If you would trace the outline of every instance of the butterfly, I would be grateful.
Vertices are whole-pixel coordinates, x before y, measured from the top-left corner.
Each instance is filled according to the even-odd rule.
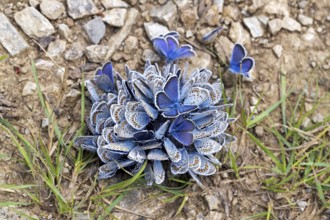
[[[210,42],[215,39],[218,33],[224,29],[221,27],[217,27],[219,28],[216,28],[209,32],[204,35],[203,34],[202,41],[207,43]]]
[[[175,139],[180,143],[185,146],[190,146],[193,142],[193,134],[191,133],[194,129],[195,127],[194,123],[190,120],[186,119],[182,116],[179,116],[171,123],[168,133]]]
[[[96,85],[100,88],[106,92],[110,92],[114,90],[115,83],[114,80],[113,67],[111,62],[107,62],[107,63],[103,65],[103,67],[98,69],[95,74],[94,79]]]
[[[247,53],[245,48],[243,45],[236,43],[234,46],[231,59],[230,62],[229,69],[232,73],[236,74],[240,74],[244,76],[245,77],[250,78],[250,72],[253,68],[255,64],[255,62],[253,58],[249,57],[247,57]]]
[[[187,113],[194,110],[198,108],[198,106],[196,105],[185,105],[180,103],[179,100],[180,100],[179,93],[179,81],[178,77],[175,75],[170,77],[169,78],[164,87],[164,91],[159,91],[161,92],[156,93],[155,100],[155,104],[158,109],[163,111],[162,115],[167,118],[172,118],[184,113]]]
[[[177,37],[178,39],[178,34],[175,32],[170,32],[169,34],[162,36],[161,34],[160,36],[153,39],[152,38],[153,45],[157,53],[161,56],[165,58],[168,63],[173,62],[174,60],[191,57],[191,56],[195,56],[196,54],[191,45],[184,45],[180,46]]]

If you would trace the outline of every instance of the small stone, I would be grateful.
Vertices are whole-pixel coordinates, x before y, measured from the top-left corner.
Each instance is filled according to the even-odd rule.
[[[106,11],[104,14],[103,21],[110,25],[111,26],[117,27],[121,27],[124,25],[127,11],[127,9],[121,8],[116,8],[109,11]]]
[[[262,126],[256,126],[255,128],[255,132],[258,137],[263,137],[264,133],[264,130]]]
[[[158,0],[157,2],[161,5],[165,4],[167,1],[168,0]]]
[[[306,6],[308,5],[308,0],[300,0],[298,3],[299,8],[303,9],[307,7]]]
[[[57,57],[59,56],[65,51],[66,47],[66,41],[58,39],[50,43],[48,47],[47,52],[50,57]]]
[[[217,197],[213,195],[206,195],[205,198],[206,200],[210,211],[219,210],[220,204],[221,203],[218,197]]]
[[[15,13],[14,17],[16,22],[29,37],[36,39],[43,37],[48,36],[54,33],[55,32],[54,28],[50,22],[38,11],[34,8],[32,7],[28,7],[19,12]]]
[[[260,22],[264,25],[267,26],[269,19],[270,18],[264,15],[258,15],[257,17]]]
[[[310,65],[311,65],[312,68],[315,68],[316,66],[316,62],[314,61],[312,61]]]
[[[301,24],[294,19],[290,17],[284,17],[282,23],[282,28],[283,28],[287,30],[292,32],[295,31],[299,31],[300,33],[301,29]]]
[[[190,38],[194,36],[194,34],[191,30],[187,30],[186,33],[186,38]]]
[[[152,8],[151,13],[150,11],[150,16],[157,19],[162,22],[166,23],[168,26],[172,26],[173,23],[176,19],[177,12],[177,8],[175,4],[171,1],[168,1],[165,5]]]
[[[324,44],[322,40],[320,38],[316,32],[313,27],[309,27],[306,32],[302,35],[302,39],[307,43],[308,43],[309,46],[315,48],[313,49],[317,48],[321,49],[324,48]]]
[[[28,48],[29,48],[29,46],[22,36],[19,33],[16,29],[10,22],[6,16],[2,13],[0,13],[0,42],[7,51],[13,56],[20,53]]]
[[[253,105],[257,105],[259,101],[258,98],[254,97],[256,96],[251,96],[249,100],[250,104]]]
[[[214,3],[213,4],[217,6],[218,12],[218,13],[222,13],[223,12],[223,8],[224,0],[214,0]]]
[[[182,10],[187,8],[192,5],[193,5],[193,1],[191,0],[173,0],[178,7]]]
[[[234,44],[226,37],[221,35],[216,41],[215,46],[216,51],[219,56],[221,60],[226,60],[227,58],[228,55],[229,57],[231,53],[234,46]]]
[[[299,200],[298,202],[297,200],[297,204],[300,210],[303,212],[308,205],[309,204],[305,201],[303,201]]]
[[[49,19],[54,20],[58,19],[60,16],[64,14],[65,10],[65,9],[64,5],[60,2],[56,0],[42,0],[41,4],[40,5],[40,9],[42,13],[43,14]]]
[[[310,118],[306,118],[308,117],[304,118],[304,119],[301,124],[301,127],[304,129],[310,126],[311,125],[311,121]]]
[[[136,51],[138,47],[138,40],[137,38],[133,36],[130,36],[125,40],[124,45],[124,52],[128,54],[129,53]]]
[[[241,24],[240,22],[232,22],[231,25],[229,32],[229,38],[234,42],[238,42],[245,45],[248,44],[250,44],[250,36],[249,34],[244,28]]]
[[[74,103],[77,102],[80,97],[81,92],[80,91],[75,89],[71,89],[68,94],[65,95],[65,100],[70,103]]]
[[[329,70],[330,69],[330,65],[326,64],[322,65],[322,68],[325,70]]]
[[[304,107],[305,105],[305,111],[307,112],[312,110],[313,106],[312,104],[305,102]]]
[[[276,34],[281,30],[282,26],[282,20],[280,19],[274,19],[268,22],[269,31],[272,32],[270,33],[274,35]]]
[[[69,27],[65,24],[59,24],[58,26],[58,30],[61,37],[65,38],[66,40],[70,41],[72,36],[72,33]]]
[[[109,47],[107,46],[96,45],[92,45],[87,47],[85,52],[87,57],[90,62],[100,63],[105,61],[106,56],[109,49]]]
[[[84,55],[84,49],[82,44],[78,42],[74,42],[76,43],[73,43],[69,49],[65,52],[64,57],[66,60],[70,60],[70,61],[78,59]]]
[[[35,83],[28,81],[23,88],[22,95],[23,96],[32,95],[37,88],[37,85]]]
[[[214,211],[210,211],[209,213],[205,218],[205,220],[224,220],[224,216],[223,213],[218,212]]]
[[[211,26],[215,26],[219,25],[219,22],[221,18],[221,16],[218,11],[218,7],[216,5],[212,5],[209,9],[205,11],[207,12],[203,15],[203,19],[205,23]]]
[[[289,12],[288,1],[286,0],[272,0],[270,1],[266,1],[268,2],[266,6],[265,4],[264,10],[267,14],[278,15],[288,16],[290,14]]]
[[[35,66],[37,70],[49,70],[54,66],[54,62],[49,60],[39,59],[35,62]]]
[[[313,23],[313,18],[306,16],[302,14],[299,14],[298,17],[299,22],[303,25],[306,26],[312,25]]]
[[[196,220],[204,220],[204,217],[203,212],[202,214],[201,212],[196,215]]]
[[[329,23],[330,19],[330,15],[329,14],[326,18],[326,19]]]
[[[324,121],[324,116],[322,114],[318,113],[317,113],[312,117],[312,121],[315,123],[319,123]]]
[[[154,52],[154,50],[149,49],[145,49],[143,52],[142,57],[143,61],[147,61],[148,60],[152,62],[156,62],[160,61],[160,57]]]
[[[164,35],[168,33],[169,31],[169,29],[165,26],[158,23],[148,22],[149,23],[144,23],[144,27],[148,36],[150,40],[154,38],[159,36],[160,34]]]
[[[47,118],[43,118],[42,121],[41,126],[42,128],[46,128],[47,127],[49,123],[49,119]]]
[[[251,17],[247,18],[244,18],[243,21],[244,23],[248,28],[252,36],[253,37],[255,38],[260,37],[264,35],[264,29],[262,25],[259,20],[255,17]]]
[[[283,50],[283,49],[282,45],[278,45],[280,44],[276,45],[272,48],[272,49],[275,54],[277,57],[278,58],[280,58],[282,54]]]
[[[94,44],[98,44],[104,36],[105,35],[106,27],[104,23],[100,17],[97,17],[95,18],[84,25],[84,29],[86,32],[90,41]]]
[[[211,55],[205,52],[200,51],[196,51],[196,56],[190,58],[191,65],[190,63],[189,68],[189,73],[197,68],[210,68],[212,66],[212,62]]]
[[[130,6],[127,3],[121,0],[103,0],[101,1],[103,6],[107,9],[116,8],[127,8]]]
[[[67,0],[68,14],[74,19],[76,19],[81,18],[86,16],[95,14],[99,12],[99,11],[95,5],[94,4],[92,0],[78,0],[80,1],[74,0]]]
[[[238,21],[240,18],[240,11],[237,7],[230,5],[226,6],[225,6],[223,11],[223,15],[224,17],[228,17],[235,21]]]
[[[61,67],[57,70],[56,75],[61,81],[63,84],[64,80],[66,71],[65,67]]]
[[[29,5],[32,7],[36,7],[40,4],[40,0],[29,0]]]
[[[182,11],[181,14],[181,20],[184,25],[187,29],[193,29],[196,25],[198,19],[197,8],[192,8],[194,9],[187,9]]]

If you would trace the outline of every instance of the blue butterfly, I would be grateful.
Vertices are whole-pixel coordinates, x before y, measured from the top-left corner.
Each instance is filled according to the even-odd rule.
[[[195,126],[193,122],[190,120],[186,119],[185,120],[183,116],[178,116],[171,124],[169,130],[169,134],[180,143],[184,145],[184,146],[188,146],[192,144],[193,142],[193,136],[192,131],[194,130]]]
[[[254,67],[255,63],[254,59],[250,57],[247,57],[247,53],[245,48],[243,45],[236,43],[234,46],[231,59],[230,62],[229,69],[232,73],[236,74],[240,74],[244,76],[245,77],[250,78],[250,74],[249,74],[253,67]]]
[[[181,114],[187,113],[194,110],[198,108],[198,106],[196,105],[184,105],[179,102],[180,99],[179,94],[179,81],[178,77],[174,75],[174,76],[169,77],[165,85],[164,90],[157,93],[156,92],[155,100],[155,104],[158,109],[163,111],[162,115],[167,118],[172,118],[177,116]]]
[[[175,32],[171,32],[166,35],[162,36],[162,35],[153,39],[152,38],[153,45],[157,53],[161,56],[165,58],[168,63],[173,62],[174,60],[191,57],[196,55],[191,45],[184,45],[180,46],[177,37],[178,39],[178,34]]]
[[[215,39],[215,38],[219,32],[223,30],[223,28],[221,27],[217,27],[219,28],[214,29],[206,34],[202,37],[202,41],[207,43],[210,42]]]
[[[115,82],[114,83],[114,78],[113,67],[111,62],[107,62],[107,63],[103,65],[103,67],[97,70],[94,77],[94,81],[97,86],[106,92],[110,92],[114,90]]]

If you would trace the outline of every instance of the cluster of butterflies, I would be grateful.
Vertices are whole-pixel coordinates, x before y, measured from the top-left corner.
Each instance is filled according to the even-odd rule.
[[[113,70],[113,65],[109,62],[96,71],[94,78],[86,81],[86,86],[89,92],[89,96],[93,104],[89,116],[85,121],[92,135],[77,137],[74,145],[97,154],[103,163],[99,169],[99,179],[105,179],[113,177],[119,169],[124,169],[129,171],[133,174],[137,173],[146,161],[147,164],[143,174],[148,185],[164,183],[167,167],[173,175],[189,173],[197,183],[202,185],[197,175],[207,176],[216,173],[216,165],[222,165],[215,156],[227,143],[235,141],[235,137],[225,133],[229,123],[233,121],[224,110],[230,105],[227,100],[222,99],[222,91],[223,87],[221,82],[209,83],[212,72],[203,68],[195,70],[189,74],[187,64],[182,70],[173,62],[178,59],[194,56],[195,52],[190,45],[179,45],[178,40],[179,36],[177,32],[171,32],[153,39],[154,48],[167,62],[161,70],[157,65],[147,61],[143,73],[132,70],[125,66],[126,80]],[[249,72],[248,64],[253,67],[254,63],[253,59],[246,56],[245,48],[239,44],[236,44],[229,69],[233,72],[239,70],[242,75]]]

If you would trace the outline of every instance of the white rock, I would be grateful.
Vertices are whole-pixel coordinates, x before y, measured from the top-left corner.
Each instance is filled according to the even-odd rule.
[[[92,0],[67,0],[68,14],[74,19],[76,19],[81,18],[86,16],[95,14],[99,12],[99,11],[95,5],[94,4]]]
[[[121,8],[116,8],[109,11],[106,11],[104,14],[103,21],[110,25],[110,26],[121,27],[124,25],[127,11],[127,9]]]
[[[171,1],[168,1],[165,5],[161,6],[154,7],[151,11],[150,14],[150,16],[159,20],[166,23],[169,26],[171,26],[176,19],[177,12],[177,8],[175,4]]]
[[[206,200],[210,211],[219,210],[221,202],[220,202],[219,198],[214,195],[206,195],[205,197],[205,201]]]
[[[324,116],[322,114],[318,113],[317,113],[312,117],[312,121],[315,123],[320,123],[324,121]]]
[[[66,60],[70,60],[70,61],[78,59],[83,56],[84,52],[84,48],[83,46],[80,42],[76,42],[72,44],[69,49],[65,52],[64,57]]]
[[[299,22],[303,25],[306,26],[312,25],[313,23],[313,18],[306,16],[302,14],[299,14],[298,17]]]
[[[305,201],[303,201],[299,200],[298,202],[297,200],[297,204],[300,210],[303,212],[308,205],[309,204]]]
[[[106,27],[104,23],[100,17],[97,17],[95,18],[84,25],[84,29],[86,32],[90,41],[94,44],[98,44],[104,36],[105,35]]]
[[[34,8],[32,7],[28,7],[19,12],[15,13],[14,17],[16,22],[29,37],[36,39],[43,37],[48,36],[54,33],[55,32],[54,28],[50,22],[38,11]]]
[[[28,81],[23,88],[22,95],[23,96],[32,95],[37,88],[37,85],[35,83]]]
[[[39,70],[49,70],[54,66],[54,62],[49,60],[39,59],[38,59],[35,64],[36,69]]]
[[[119,0],[103,0],[101,1],[103,6],[107,9],[114,8],[128,8],[129,6],[126,2]]]
[[[29,0],[29,5],[33,7],[37,7],[40,3],[40,0]]]
[[[263,27],[260,21],[255,17],[250,17],[248,18],[244,18],[243,21],[244,23],[248,28],[252,36],[253,37],[255,38],[263,36],[265,32]]]
[[[269,31],[274,35],[278,33],[281,30],[282,26],[282,20],[280,19],[274,19],[270,21],[269,20],[268,25]]]
[[[43,128],[47,127],[49,123],[49,119],[47,118],[43,118],[42,120],[41,127]]]
[[[138,48],[138,39],[134,36],[130,36],[125,40],[124,45],[124,52],[126,53],[130,53],[137,50]]]
[[[152,62],[156,62],[160,61],[160,57],[154,52],[155,51],[150,49],[146,49],[143,51],[142,58],[145,62],[146,61],[148,60]]]
[[[158,37],[161,34],[165,35],[165,34],[169,32],[169,29],[165,26],[158,23],[148,22],[150,23],[144,23],[144,27],[150,40],[154,38],[154,37]]]
[[[287,0],[272,0],[267,3],[264,8],[264,12],[268,13],[269,14],[279,15],[288,16],[289,14],[289,9]]]
[[[107,46],[95,45],[91,45],[87,47],[85,53],[87,57],[90,62],[100,63],[104,61],[106,57],[107,53],[109,49],[109,47]]]
[[[215,46],[216,51],[219,56],[221,60],[225,61],[228,58],[226,57],[230,57],[232,50],[234,46],[234,44],[226,37],[221,35],[216,41]]]
[[[130,8],[128,12],[126,21],[124,25],[116,34],[111,37],[107,43],[107,45],[109,45],[110,50],[109,48],[107,55],[105,59],[106,60],[110,59],[114,52],[120,47],[122,43],[127,37],[131,32],[132,26],[135,24],[139,14],[138,10],[134,8]]]
[[[187,8],[193,4],[193,1],[191,0],[174,0],[175,4],[180,8],[180,10],[186,9]]]
[[[241,24],[240,22],[232,22],[231,25],[229,32],[229,38],[234,42],[238,42],[242,44],[250,44],[250,36],[249,34],[244,28]]]
[[[302,35],[302,38],[310,47],[317,48],[321,49],[324,48],[324,44],[322,40],[320,38],[316,32],[313,27],[309,27],[306,32]]]
[[[47,52],[49,56],[53,57],[57,57],[59,56],[65,51],[66,47],[66,41],[58,39],[50,43],[47,49]]]
[[[224,12],[223,11],[223,8],[224,0],[214,0],[214,4],[217,6],[219,14],[220,13]]]
[[[214,211],[210,211],[208,215],[207,213],[207,216],[205,216],[204,220],[224,220],[225,218],[223,213],[218,212]]]
[[[64,14],[65,10],[65,9],[64,5],[60,2],[56,0],[42,0],[41,4],[40,5],[40,9],[43,14],[49,19],[54,20],[58,19],[60,16]]]
[[[278,58],[280,58],[282,54],[283,50],[283,49],[282,45],[278,45],[280,44],[276,45],[272,48],[272,49],[275,54],[277,57]]]
[[[264,25],[267,26],[269,19],[270,18],[264,15],[258,15],[257,17],[260,22]]]
[[[58,30],[61,37],[65,38],[66,40],[70,41],[72,36],[72,32],[69,27],[65,24],[59,24],[58,26]]]
[[[290,17],[284,17],[282,23],[282,28],[283,28],[292,32],[295,31],[299,31],[300,33],[301,29],[301,24],[294,19]]]
[[[29,48],[29,46],[22,36],[19,33],[16,29],[10,22],[6,16],[2,13],[0,13],[0,42],[3,46],[12,56],[20,53],[28,48]]]

